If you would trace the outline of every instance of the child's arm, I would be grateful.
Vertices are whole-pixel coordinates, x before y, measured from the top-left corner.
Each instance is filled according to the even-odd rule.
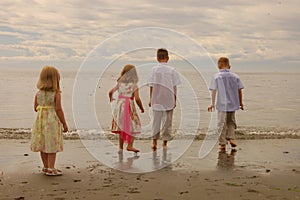
[[[212,104],[208,107],[208,112],[212,112],[215,108],[215,103],[216,95],[217,91],[216,90],[212,90],[211,95],[212,100]]]
[[[243,98],[242,89],[239,89],[238,92],[240,104],[240,109],[243,110],[244,110],[243,103]]]
[[[175,99],[174,104],[174,109],[176,107],[177,93],[177,86],[175,86],[173,87],[174,91],[174,101]]]
[[[37,112],[38,103],[37,102],[37,95],[35,95],[34,102],[34,111]]]
[[[64,114],[61,103],[61,95],[58,91],[55,96],[55,103],[56,105],[55,110],[58,117],[60,121],[63,125],[63,132],[67,132],[68,131],[68,127],[65,120]]]
[[[109,99],[111,103],[113,100],[115,100],[113,97],[114,91],[115,93],[118,89],[118,85],[116,85],[116,86],[112,88],[109,92]]]
[[[151,99],[152,101],[152,94],[153,88],[154,87],[150,86],[150,95],[149,106],[150,108],[152,104]]]
[[[134,96],[135,100],[141,111],[141,113],[144,113],[144,109],[142,103],[142,102],[139,96],[139,92],[138,87],[136,87],[134,92]]]

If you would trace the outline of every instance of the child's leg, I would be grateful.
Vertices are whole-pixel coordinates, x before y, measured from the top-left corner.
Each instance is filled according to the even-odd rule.
[[[123,150],[124,141],[123,140],[121,134],[119,134],[119,150]]]
[[[49,167],[48,164],[48,154],[43,152],[40,152],[41,157],[44,167],[44,168],[48,168]]]
[[[155,150],[157,149],[157,139],[153,139],[152,144],[152,149]]]
[[[56,153],[48,153],[48,167],[53,169],[55,165],[56,157]]]
[[[166,147],[167,145],[167,143],[170,139],[171,141],[172,135],[172,122],[173,114],[173,110],[169,110],[164,113],[166,117],[165,118],[162,129],[162,133],[163,147]]]
[[[237,146],[234,141],[235,137],[235,130],[237,126],[236,125],[235,116],[235,112],[228,112],[227,115],[227,121],[226,119],[227,125],[227,138],[229,141],[232,147],[236,147]]]
[[[48,172],[46,172],[46,175],[52,175],[50,176],[56,175],[54,176],[61,175],[62,175],[62,172],[60,170],[56,169],[55,169],[56,153],[48,153]]]
[[[217,130],[217,134],[219,134],[219,145],[220,145],[222,149],[224,149],[227,143],[226,134],[226,123],[225,125],[226,119],[226,112],[218,111],[218,119]]]
[[[152,147],[153,150],[156,150],[157,146],[157,140],[159,139],[160,135],[161,123],[163,112],[161,111],[157,111],[153,110],[153,118],[152,131],[153,129],[152,136],[153,140]]]

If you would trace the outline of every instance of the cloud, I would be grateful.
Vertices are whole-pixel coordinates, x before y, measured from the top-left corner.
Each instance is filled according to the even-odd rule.
[[[133,28],[148,26],[153,26],[169,28],[190,36],[203,46],[215,58],[222,55],[227,55],[236,61],[253,62],[261,60],[277,60],[289,58],[297,62],[300,50],[299,43],[300,29],[298,23],[300,15],[298,11],[300,4],[298,0],[282,1],[241,1],[237,2],[232,0],[200,1],[195,0],[179,1],[143,0],[116,1],[104,0],[69,0],[65,1],[53,0],[49,1],[45,0],[18,1],[2,0],[0,15],[0,41],[1,53],[0,60],[3,65],[8,60],[49,60],[61,60],[80,61],[98,44],[114,34]],[[188,54],[194,54],[190,50]]]

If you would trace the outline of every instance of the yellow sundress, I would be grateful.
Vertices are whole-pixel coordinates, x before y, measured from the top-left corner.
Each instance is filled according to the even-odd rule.
[[[30,145],[31,150],[35,152],[54,153],[58,152],[63,151],[63,142],[62,125],[56,113],[55,108],[55,97],[56,91],[48,91],[40,90],[37,94],[37,103],[38,103],[36,119],[32,129],[31,142],[31,147]]]

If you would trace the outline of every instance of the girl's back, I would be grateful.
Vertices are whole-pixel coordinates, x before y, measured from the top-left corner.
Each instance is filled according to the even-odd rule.
[[[55,96],[56,92],[54,91],[50,91],[40,90],[37,94],[37,98],[38,106],[51,106],[55,107]]]
[[[117,83],[119,84],[118,91],[119,95],[125,96],[128,97],[132,97],[134,92],[134,88],[135,84],[130,82],[129,83],[125,83],[121,82],[122,83]]]

